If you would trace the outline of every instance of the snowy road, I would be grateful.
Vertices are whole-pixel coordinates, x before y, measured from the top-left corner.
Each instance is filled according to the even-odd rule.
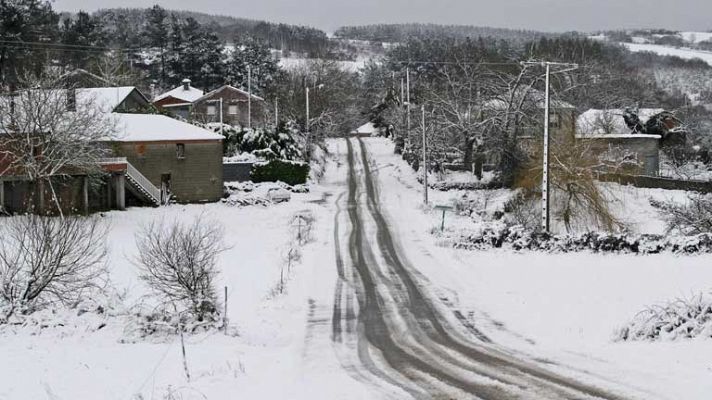
[[[338,276],[332,320],[332,338],[342,363],[354,378],[376,386],[387,399],[409,397],[427,399],[439,398],[520,399],[622,399],[621,395],[556,374],[534,361],[527,360],[491,342],[489,338],[472,325],[452,326],[452,319],[442,316],[443,311],[430,296],[424,278],[416,273],[394,235],[389,221],[379,205],[379,181],[370,164],[367,147],[362,140],[349,139],[347,144],[348,176],[348,191],[337,200],[335,232],[336,257]]]

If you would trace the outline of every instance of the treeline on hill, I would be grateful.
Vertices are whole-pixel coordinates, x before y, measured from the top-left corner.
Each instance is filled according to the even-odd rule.
[[[68,71],[78,68],[88,70],[116,84],[125,84],[147,88],[152,83],[160,90],[176,86],[185,78],[191,79],[197,87],[208,91],[226,83],[246,87],[248,64],[253,69],[253,89],[258,94],[264,94],[279,78],[281,71],[268,43],[248,35],[237,35],[231,39],[231,51],[226,51],[226,43],[210,25],[203,25],[191,16],[183,18],[184,13],[172,13],[158,6],[141,11],[130,10],[123,14],[113,14],[105,10],[94,14],[83,12],[64,17],[53,10],[49,2],[37,0],[25,0],[18,2],[0,2],[0,82],[7,86],[19,81],[26,73],[40,71],[51,65],[57,71]]]
[[[347,39],[394,43],[405,42],[413,38],[422,39],[444,37],[449,37],[459,39],[486,37],[504,40],[511,44],[534,40],[543,36],[549,36],[549,34],[534,31],[460,25],[446,25],[411,23],[409,24],[379,24],[359,26],[347,26],[337,29],[335,33],[336,37]]]
[[[304,53],[312,57],[318,57],[327,53],[330,47],[328,37],[323,31],[311,27],[269,22],[186,11],[176,11],[170,10],[169,14],[174,15],[180,20],[192,19],[216,34],[219,39],[226,42],[231,42],[237,37],[249,37],[263,42],[272,48],[288,52],[295,52]],[[145,41],[144,33],[151,21],[147,9],[139,9],[116,8],[96,11],[93,16],[104,22],[106,26],[113,26],[115,33],[123,33],[118,29],[124,26],[140,27],[130,30],[119,36],[112,36],[117,39],[113,44],[123,47],[138,47],[151,45]]]
[[[6,83],[17,80],[18,73],[29,70],[37,70],[38,66],[53,64],[61,68],[75,68],[111,70],[112,74],[121,74],[121,63],[142,67],[160,87],[172,86],[187,76],[208,89],[220,84],[219,76],[235,83],[235,74],[243,75],[244,71],[231,71],[230,65],[225,66],[224,47],[230,43],[238,51],[270,56],[271,49],[281,49],[286,53],[293,51],[312,57],[327,57],[333,50],[325,33],[313,28],[178,11],[173,13],[158,6],[146,9],[121,9],[101,10],[94,13],[79,12],[75,14],[59,13],[52,9],[52,2],[43,0],[0,1],[0,80]],[[255,69],[268,76],[274,71],[271,67]],[[107,65],[106,52],[113,52],[114,60]]]

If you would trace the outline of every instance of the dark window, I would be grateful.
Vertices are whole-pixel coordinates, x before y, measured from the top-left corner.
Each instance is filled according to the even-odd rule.
[[[185,157],[185,144],[179,143],[176,146],[176,155],[178,159],[184,159]]]
[[[68,89],[67,92],[66,101],[66,105],[67,111],[76,111],[76,90],[74,89]]]
[[[561,127],[560,118],[559,114],[554,112],[553,111],[550,115],[550,128],[554,129],[558,129]]]

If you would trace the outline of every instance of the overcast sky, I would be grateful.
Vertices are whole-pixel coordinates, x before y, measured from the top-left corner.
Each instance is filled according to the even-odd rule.
[[[602,29],[648,27],[661,27],[679,30],[712,30],[712,0],[706,0],[248,0],[54,0],[55,9],[71,11],[111,7],[148,7],[156,3],[170,9],[182,9],[279,22],[310,25],[329,31],[343,25],[406,22],[425,22],[473,25],[553,31],[579,30],[588,31]]]

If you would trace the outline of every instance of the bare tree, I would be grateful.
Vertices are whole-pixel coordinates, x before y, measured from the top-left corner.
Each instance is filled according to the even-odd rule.
[[[101,287],[105,271],[106,247],[105,243],[107,228],[97,217],[75,217],[57,218],[34,215],[7,218],[0,226],[0,298],[9,306],[5,314],[6,318],[18,311],[24,313],[34,311],[47,303],[57,302],[67,305],[75,302],[92,290]]]
[[[138,251],[136,262],[140,270],[140,278],[147,283],[149,287],[163,297],[165,301],[190,312],[201,321],[217,311],[217,294],[214,282],[218,274],[217,259],[220,253],[226,250],[223,241],[224,233],[218,222],[206,220],[201,214],[189,224],[178,221],[167,223],[152,223],[141,230],[136,236]]]
[[[657,209],[660,215],[666,223],[666,229],[668,233],[673,232],[677,232],[686,235],[694,235],[712,232],[712,197],[708,195],[694,194],[690,194],[685,202],[665,201],[660,201],[650,200],[651,205]]]
[[[626,226],[613,212],[610,207],[612,194],[607,192],[597,180],[597,172],[604,170],[615,173],[629,163],[625,157],[613,160],[613,154],[600,154],[592,149],[592,142],[573,138],[552,138],[549,163],[549,180],[552,190],[552,212],[564,225],[569,232],[582,228],[592,227],[609,231],[621,230]],[[542,160],[541,147],[531,157],[528,166],[521,171],[517,185],[524,188],[531,195],[537,195],[542,179]]]
[[[36,185],[34,189],[43,194],[45,182],[49,185],[53,200],[61,214],[61,209],[56,191],[53,185],[53,178],[96,174],[100,172],[99,160],[107,154],[107,149],[100,144],[111,139],[115,132],[115,123],[109,112],[89,92],[85,91],[56,87],[57,76],[45,75],[38,78],[26,76],[18,90],[0,96],[0,175],[14,175],[23,177]]]

